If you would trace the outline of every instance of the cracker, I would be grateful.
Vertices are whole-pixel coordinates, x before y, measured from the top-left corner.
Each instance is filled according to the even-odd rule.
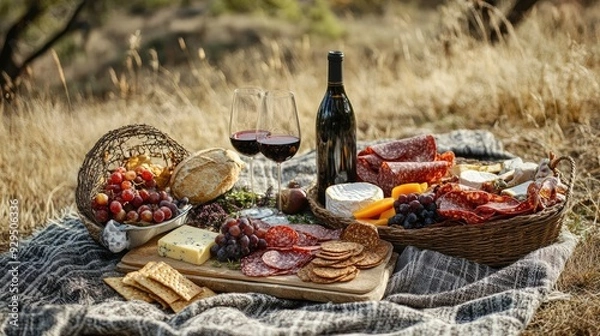
[[[122,282],[125,284],[138,289],[145,292],[148,292],[147,288],[146,288],[134,280],[134,274],[131,274],[135,272],[132,272],[128,273],[123,277]]]
[[[184,276],[169,265],[163,262],[160,262],[150,268],[150,270],[146,272],[146,276],[158,282],[174,291],[178,295],[187,301],[201,293],[203,289]]]
[[[363,245],[368,249],[374,248],[378,243],[379,239],[379,235],[376,226],[372,224],[368,223],[353,222],[347,226],[341,234],[340,239],[344,241],[353,242]]]
[[[329,284],[337,282],[345,278],[350,274],[353,273],[344,274],[334,278],[330,278],[322,277],[318,275],[313,272],[310,273],[310,278],[312,282],[322,284]]]
[[[357,268],[363,269],[372,268],[382,264],[388,254],[390,249],[391,249],[390,244],[382,240],[380,240],[376,246],[372,249],[365,252],[366,256],[365,258],[359,261],[355,264]]]
[[[168,304],[172,303],[180,298],[180,296],[170,288],[164,285],[159,282],[148,277],[144,275],[138,271],[129,272],[128,276],[140,285],[144,287],[146,291],[154,294],[164,300]]]
[[[312,273],[320,277],[325,278],[331,279],[340,277],[349,273],[353,272],[356,268],[355,266],[349,266],[342,268],[320,267],[314,267],[312,271]]]
[[[202,287],[202,291],[188,301],[181,299],[174,302],[169,305],[174,312],[177,313],[181,311],[194,302],[216,295],[216,293],[206,287]]]
[[[158,296],[152,293],[149,293],[148,295],[161,305],[163,309],[165,309],[169,307],[169,304],[161,298]]]
[[[329,267],[336,268],[344,268],[348,266],[354,265],[366,257],[366,254],[358,254],[360,255],[353,256],[345,260],[343,260],[333,264],[330,264]]]
[[[312,260],[312,263],[316,266],[328,266],[342,262],[343,262],[349,259],[351,257],[349,257],[345,259],[338,259],[340,260],[334,259],[328,259],[322,258],[317,256],[317,257]]]
[[[348,273],[348,274],[337,279],[337,282],[347,282],[352,280],[356,278],[360,272],[359,268],[358,270],[357,268],[354,272]]]
[[[310,272],[311,274],[313,267],[314,269],[314,264],[311,262],[296,272],[296,275],[304,282],[309,282],[311,281]]]
[[[108,277],[103,279],[105,283],[106,283],[118,293],[127,300],[139,300],[151,303],[155,301],[154,299],[145,292],[135,287],[126,284],[122,282],[124,277]]]
[[[321,244],[321,250],[325,252],[338,253],[342,253],[350,251],[353,251],[358,248],[356,242],[336,240],[329,240],[331,241],[326,241]]]
[[[330,260],[337,261],[346,259],[352,256],[352,252],[350,251],[342,253],[329,253],[322,251],[320,251],[315,254],[315,256],[326,260]]]

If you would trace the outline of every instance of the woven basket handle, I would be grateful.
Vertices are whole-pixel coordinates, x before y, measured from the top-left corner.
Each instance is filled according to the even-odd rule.
[[[549,164],[550,168],[557,174],[557,167],[561,162],[566,161],[569,163],[569,172],[567,184],[568,187],[565,194],[566,201],[568,201],[573,188],[576,171],[576,166],[575,162],[573,158],[569,156],[562,156],[555,158],[551,153],[551,160]]]

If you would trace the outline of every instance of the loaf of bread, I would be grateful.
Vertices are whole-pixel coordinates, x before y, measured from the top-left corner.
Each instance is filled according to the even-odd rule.
[[[210,148],[195,153],[190,156],[177,165],[171,177],[170,184],[171,190],[174,196],[178,199],[185,197],[189,198],[190,202],[194,204],[201,204],[213,200],[231,189],[237,181],[241,171],[245,165],[237,153],[231,150],[219,148]]]

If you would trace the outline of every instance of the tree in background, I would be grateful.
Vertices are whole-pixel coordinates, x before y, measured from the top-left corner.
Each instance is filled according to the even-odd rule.
[[[23,51],[22,45],[27,30],[31,24],[39,20],[51,10],[55,2],[38,0],[29,0],[26,4],[25,12],[12,22],[6,31],[3,35],[3,42],[0,51],[0,87],[1,99],[10,101],[18,87],[19,79],[31,63],[38,58],[43,55],[62,39],[69,34],[79,28],[78,18],[84,8],[92,0],[80,0],[74,4],[70,13],[66,15],[62,27],[50,32],[46,33],[41,42],[31,48],[26,52]]]

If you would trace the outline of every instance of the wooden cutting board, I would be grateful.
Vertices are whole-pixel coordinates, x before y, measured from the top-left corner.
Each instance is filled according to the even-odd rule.
[[[118,270],[124,272],[131,272],[141,268],[150,261],[164,261],[186,276],[191,280],[201,286],[205,286],[217,292],[257,292],[271,295],[281,298],[306,300],[322,302],[345,302],[378,300],[382,298],[389,278],[394,268],[398,256],[391,248],[383,263],[374,268],[360,271],[359,275],[353,280],[345,283],[321,284],[302,281],[295,275],[260,277],[249,277],[244,275],[238,270],[233,270],[224,265],[220,266],[212,259],[200,266],[160,256],[157,251],[157,237],[147,243],[128,252],[117,265]]]

